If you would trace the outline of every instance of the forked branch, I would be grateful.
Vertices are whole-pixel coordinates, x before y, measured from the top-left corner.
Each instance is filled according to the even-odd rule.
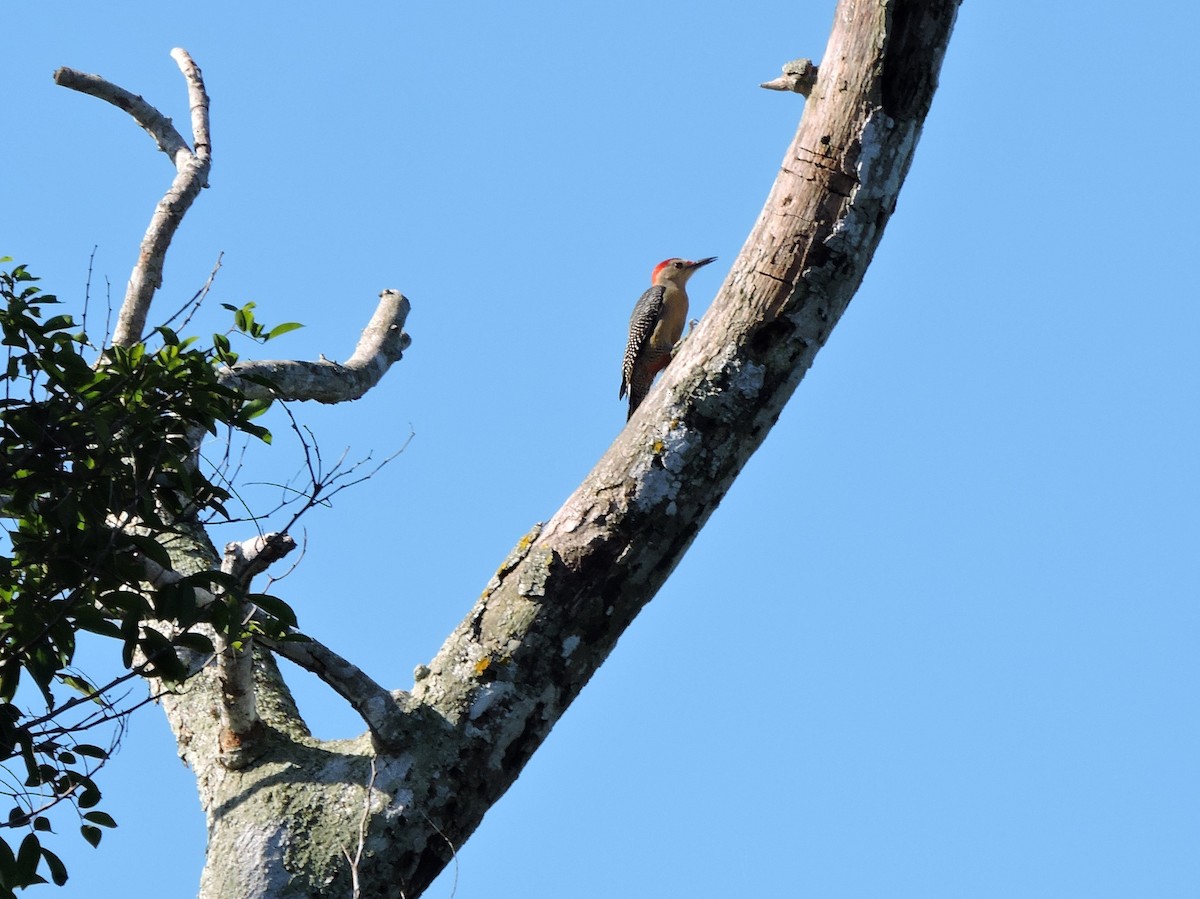
[[[229,767],[238,767],[247,760],[244,750],[258,729],[259,721],[253,675],[253,640],[246,639],[239,645],[219,633],[216,639],[218,676],[222,692],[220,746],[224,763]],[[222,572],[236,578],[245,588],[255,574],[262,572],[271,564],[291,552],[296,546],[295,540],[286,533],[272,533],[240,542],[231,542],[226,545],[221,567]],[[248,606],[243,603],[242,616]]]
[[[98,97],[128,112],[155,140],[161,150],[170,157],[177,171],[173,182],[157,205],[141,244],[138,260],[133,269],[113,337],[114,345],[129,346],[141,339],[155,292],[161,285],[166,252],[183,218],[201,189],[206,186],[211,165],[211,140],[209,132],[208,99],[200,70],[185,50],[177,48],[171,52],[187,83],[193,136],[193,148],[189,148],[169,118],[144,100],[97,75],[82,73],[63,67],[55,72],[54,79],[60,85]]]
[[[169,118],[142,98],[100,76],[62,67],[53,74],[56,84],[102,99],[127,112],[154,140],[175,166],[177,175],[157,206],[144,236],[113,337],[114,345],[132,345],[142,337],[155,291],[161,286],[164,261],[171,242],[183,218],[201,189],[206,186],[211,165],[211,143],[208,98],[201,71],[186,51],[177,47],[171,53],[187,83],[193,144],[191,148]],[[240,363],[226,378],[227,384],[245,391],[247,397],[312,400],[331,404],[359,398],[376,384],[412,341],[403,328],[411,305],[399,291],[384,290],[375,313],[363,333],[354,354],[344,364],[285,360]]]

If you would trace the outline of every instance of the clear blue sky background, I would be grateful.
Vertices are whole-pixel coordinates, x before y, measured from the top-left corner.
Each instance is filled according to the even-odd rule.
[[[1195,4],[967,2],[961,11],[937,97],[897,211],[862,289],[776,427],[675,574],[458,858],[456,897],[1192,897],[1200,895],[1200,610],[1195,559],[1200,528],[1195,41],[1200,19]],[[225,261],[198,332],[224,326],[218,303],[256,301],[263,319],[308,325],[270,348],[273,355],[346,357],[384,286],[411,296],[413,348],[372,394],[347,408],[299,408],[328,457],[388,454],[416,431],[408,450],[376,478],[305,519],[309,545],[301,567],[279,587],[310,630],[391,686],[407,688],[522,533],[551,515],[624,425],[617,373],[629,310],[661,257],[719,255],[692,283],[702,313],[752,225],[801,112],[801,98],[758,90],[791,57],[822,54],[835,3],[465,3],[372,3],[306,9],[241,3],[11,4],[0,66],[0,175],[6,200],[0,251],[27,263],[68,302],[79,302],[92,246],[99,244],[93,289],[121,296],[147,219],[173,172],[145,135],[116,109],[51,84],[59,64],[105,74],[186,123],[185,88],[167,51],[184,45],[202,66],[211,92],[215,167],[170,256],[160,309],[174,308],[200,286],[220,251]],[[204,820],[159,712],[137,715],[121,754],[104,774],[105,806],[121,823],[94,852],[67,826],[57,845],[74,875],[61,899],[194,895],[203,858]],[[315,680],[296,675],[302,704],[319,736],[357,734],[360,722]],[[297,470],[298,453],[281,429],[274,450],[252,453],[246,480],[281,480]],[[426,895],[450,896],[450,874]]]

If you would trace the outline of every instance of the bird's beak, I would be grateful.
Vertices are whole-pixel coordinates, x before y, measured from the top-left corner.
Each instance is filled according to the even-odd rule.
[[[702,259],[688,262],[687,266],[690,271],[706,265],[715,261],[718,257],[709,257]]]

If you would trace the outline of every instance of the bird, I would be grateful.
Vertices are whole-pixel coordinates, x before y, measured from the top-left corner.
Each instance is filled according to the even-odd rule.
[[[628,420],[648,393],[655,377],[671,360],[676,345],[681,337],[688,310],[687,281],[696,270],[715,261],[715,256],[692,261],[674,256],[659,263],[653,269],[650,288],[643,293],[634,307],[629,324],[629,335],[623,361],[619,399],[629,395]]]

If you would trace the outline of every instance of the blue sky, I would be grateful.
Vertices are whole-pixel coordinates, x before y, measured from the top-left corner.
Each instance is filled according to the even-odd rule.
[[[1200,895],[1200,750],[1197,573],[1200,369],[1197,360],[1194,42],[1200,15],[1192,5],[965,3],[909,181],[862,289],[778,424],[676,572],[458,858],[456,897],[765,896],[862,897],[1178,897]],[[223,266],[198,332],[225,326],[218,303],[255,301],[264,320],[305,322],[271,354],[345,358],[385,286],[411,297],[413,348],[376,391],[347,408],[299,408],[328,457],[386,455],[416,431],[408,450],[373,480],[307,517],[308,552],[279,590],[311,631],[390,686],[407,688],[522,533],[552,514],[624,425],[616,390],[629,310],[661,257],[719,255],[691,284],[702,313],[753,222],[801,113],[801,99],[757,89],[792,57],[822,54],[834,2],[706,4],[455,4],[360,3],[308,14],[219,1],[197,12],[166,4],[14,4],[0,68],[0,165],[7,204],[0,251],[30,265],[68,303],[79,299],[95,244],[94,294],[107,278],[118,301],[151,210],[172,176],[166,158],[118,111],[51,84],[58,65],[102,73],[186,122],[185,92],[168,50],[184,45],[203,68],[212,98],[214,170],[168,261],[161,311],[191,296],[222,252]],[[101,784],[119,827],[94,851],[68,831],[57,844],[73,875],[62,899],[126,897],[131,882],[160,896],[194,895],[203,857],[203,817],[160,715],[143,711]],[[362,728],[315,680],[297,676],[301,704],[319,736],[349,736]],[[251,454],[246,481],[286,479],[300,458],[277,422],[276,447]],[[450,896],[452,872],[426,894]]]

